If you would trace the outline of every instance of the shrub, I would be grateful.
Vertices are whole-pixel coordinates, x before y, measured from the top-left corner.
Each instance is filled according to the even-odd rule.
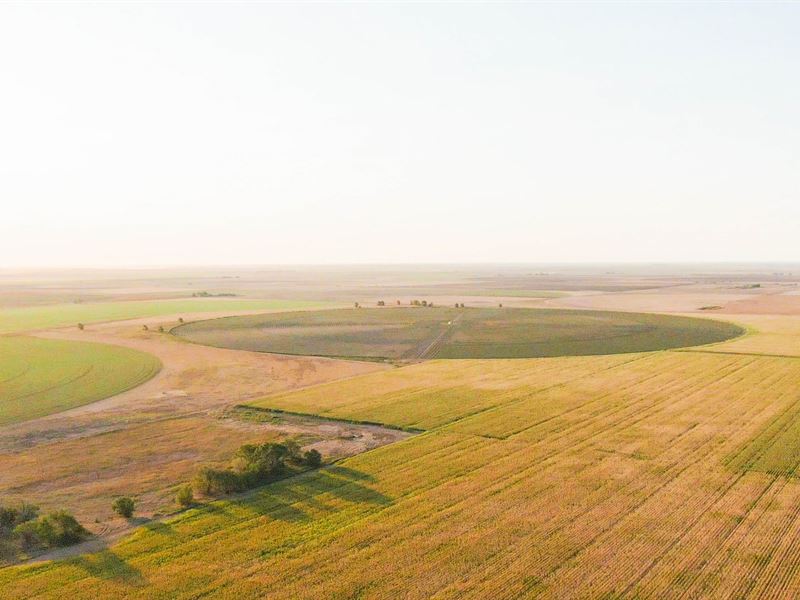
[[[34,522],[26,522],[19,525],[14,529],[14,533],[23,549],[30,549],[41,546],[43,542],[39,539],[37,524]]]
[[[159,332],[162,333],[164,332],[164,328],[163,326],[159,326],[158,329]]]
[[[316,468],[320,466],[322,462],[322,456],[316,449],[311,449],[306,451],[304,455],[304,460],[307,465],[313,468]]]
[[[180,487],[176,495],[176,501],[179,506],[184,507],[188,507],[194,505],[194,499],[193,495],[192,486],[187,484]]]
[[[83,331],[85,327],[83,323],[78,323],[77,326],[79,330]]]
[[[296,440],[290,439],[283,444],[286,449],[286,457],[290,460],[294,462],[300,462],[303,460],[303,456],[301,448],[299,444]]]
[[[135,501],[129,497],[120,497],[113,501],[112,508],[116,513],[125,518],[131,518],[135,509]]]
[[[63,510],[51,513],[46,516],[21,524],[14,531],[23,539],[51,547],[70,545],[82,541],[88,535],[88,531],[70,514]]]
[[[230,469],[216,469],[205,467],[194,477],[194,488],[206,495],[227,494],[244,489],[242,480],[237,473]]]
[[[0,528],[5,529],[9,529],[13,527],[17,522],[18,516],[18,510],[14,508],[10,507],[0,507]]]
[[[178,322],[182,324],[183,322],[184,324],[184,319],[181,317],[179,317],[178,320]]]
[[[146,324],[144,325],[143,326],[143,331],[148,331],[149,329],[149,328]]]
[[[30,504],[22,503],[19,508],[9,507],[0,507],[0,537],[7,537],[16,526],[36,518],[38,515],[38,507]]]
[[[23,523],[35,519],[39,516],[39,507],[34,505],[23,502],[20,507],[18,511],[18,523]]]

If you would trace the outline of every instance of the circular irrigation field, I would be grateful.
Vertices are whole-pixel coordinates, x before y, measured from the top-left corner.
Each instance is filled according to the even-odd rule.
[[[608,354],[659,350],[720,342],[743,334],[743,329],[730,323],[705,319],[666,315],[596,311],[507,308],[416,308],[373,308],[324,310],[229,317],[189,323],[173,329],[173,333],[192,342],[226,348],[265,352],[375,360],[393,360],[435,358],[518,358]]]

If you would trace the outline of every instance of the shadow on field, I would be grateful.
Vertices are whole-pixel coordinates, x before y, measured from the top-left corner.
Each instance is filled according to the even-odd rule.
[[[142,525],[142,527],[152,533],[158,534],[164,536],[170,537],[174,537],[176,534],[171,524],[161,521],[150,521]]]
[[[329,512],[341,509],[341,501],[378,506],[387,506],[392,503],[392,499],[360,483],[375,481],[373,476],[347,467],[331,466],[261,488],[256,494],[232,501],[231,505],[220,504],[209,506],[208,510],[221,513],[236,519],[236,512],[243,509],[268,518],[288,522],[298,522],[309,521],[314,517],[303,510],[304,506],[315,512]]]
[[[113,551],[107,549],[96,553],[69,559],[67,563],[83,569],[89,576],[109,580],[113,580],[133,586],[141,586],[147,583],[140,571],[123,560]]]

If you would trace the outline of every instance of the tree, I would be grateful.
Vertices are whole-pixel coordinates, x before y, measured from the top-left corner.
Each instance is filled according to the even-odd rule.
[[[143,331],[148,331],[149,329],[147,325],[145,325],[147,324],[143,325]]]
[[[83,331],[85,327],[83,323],[78,323],[77,326],[79,330]]]
[[[385,301],[381,300],[377,302],[377,306],[381,307],[385,306]]]
[[[21,524],[37,518],[39,509],[37,506],[23,502],[18,508],[7,506],[0,506],[0,536],[4,531],[9,531]]]
[[[184,319],[181,317],[179,317],[178,321],[180,322],[178,323],[182,323],[180,324],[184,323]]]
[[[397,300],[396,303],[399,307],[401,305],[401,301],[399,300]]]
[[[179,488],[176,497],[176,501],[178,505],[185,508],[194,505],[194,500],[192,486],[187,483]]]
[[[129,497],[119,497],[112,503],[112,509],[121,516],[128,519],[132,517],[135,509],[135,501]]]
[[[164,328],[163,326],[159,326],[158,330],[161,334],[162,333],[164,332]]]
[[[353,307],[357,309],[361,307],[360,306],[358,302],[355,302]]]
[[[503,306],[503,304],[501,303],[499,303],[499,308],[502,308]]]
[[[307,465],[313,468],[316,468],[320,466],[322,462],[322,457],[320,453],[315,449],[311,449],[306,451],[304,455],[304,460]]]

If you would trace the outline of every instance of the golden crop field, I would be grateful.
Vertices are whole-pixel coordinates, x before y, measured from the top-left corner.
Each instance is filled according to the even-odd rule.
[[[800,408],[800,359],[698,352],[663,352],[625,356],[503,361],[436,361],[267,398],[258,404],[328,414],[426,428],[426,433],[266,487],[238,499],[216,502],[144,528],[105,551],[60,562],[4,569],[0,574],[3,597],[252,598],[511,598],[515,597],[672,598],[791,598],[800,593],[799,541],[793,533],[800,524],[800,487],[794,477],[800,450],[800,434],[791,418]]]

